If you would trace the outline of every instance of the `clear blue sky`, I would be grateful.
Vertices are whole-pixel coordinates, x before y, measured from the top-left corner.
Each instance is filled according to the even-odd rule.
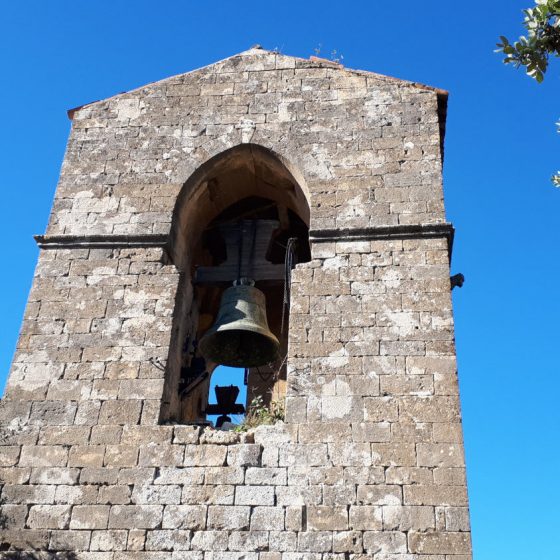
[[[560,64],[554,64],[541,87],[502,63],[493,50],[498,34],[514,36],[520,32],[521,10],[533,0],[386,2],[375,1],[219,2],[98,0],[94,2],[30,1],[4,3],[0,23],[0,54],[2,82],[0,101],[3,218],[0,222],[2,273],[0,277],[0,373],[8,371],[38,252],[31,235],[44,232],[70,126],[65,110],[211,63],[257,44],[307,58],[320,44],[323,56],[336,49],[348,67],[365,69],[448,89],[450,96],[446,142],[445,191],[448,217],[457,229],[452,271],[466,274],[466,286],[453,292],[474,541],[475,560],[532,560],[560,558],[558,531],[560,492],[559,398],[560,370],[558,357],[560,305],[559,289],[560,191],[550,185],[549,176],[560,167],[560,138],[553,125],[560,115]]]

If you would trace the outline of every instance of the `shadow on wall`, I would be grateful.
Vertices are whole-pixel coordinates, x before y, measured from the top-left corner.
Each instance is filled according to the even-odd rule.
[[[4,537],[0,541],[0,558],[3,560],[78,560],[78,556],[73,551],[53,551],[49,552],[45,551],[37,551],[17,550],[18,547],[13,545],[4,538],[8,535],[9,531],[5,531]],[[2,503],[0,500],[0,531],[3,532],[10,527],[10,522],[9,518],[1,508]]]

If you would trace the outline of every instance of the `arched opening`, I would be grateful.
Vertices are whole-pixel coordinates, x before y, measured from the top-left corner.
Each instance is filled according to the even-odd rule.
[[[307,192],[302,179],[279,156],[260,146],[248,144],[236,147],[214,157],[200,167],[184,185],[176,204],[169,249],[170,257],[181,272],[181,280],[176,300],[161,419],[183,423],[207,423],[209,414],[229,415],[226,409],[238,415],[257,397],[263,405],[282,399],[285,394],[289,312],[288,308],[290,271],[296,263],[308,261],[310,257],[308,236],[309,208]],[[274,358],[263,364],[247,366],[242,378],[247,387],[238,387],[240,395],[246,395],[244,402],[235,401],[235,406],[211,402],[214,396],[209,394],[213,370],[224,362],[210,359],[203,337],[216,322],[223,294],[234,282],[251,285],[263,294],[269,331],[279,342]],[[223,393],[231,396],[231,391],[224,389]]]

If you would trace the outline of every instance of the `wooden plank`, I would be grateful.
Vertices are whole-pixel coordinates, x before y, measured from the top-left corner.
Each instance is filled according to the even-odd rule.
[[[200,267],[195,270],[194,283],[198,284],[218,282],[232,282],[237,280],[238,270],[237,266],[229,266],[223,265],[219,267]],[[252,267],[252,274],[251,278],[259,281],[264,280],[276,280],[280,281],[284,279],[284,264],[279,264],[263,263]]]

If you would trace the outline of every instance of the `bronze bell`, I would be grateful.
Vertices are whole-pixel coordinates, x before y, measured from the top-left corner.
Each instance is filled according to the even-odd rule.
[[[274,361],[278,357],[279,342],[275,335],[269,330],[266,314],[266,303],[264,293],[246,282],[240,281],[224,291],[216,320],[213,326],[204,334],[199,343],[199,350],[206,360],[219,364],[235,367],[254,367],[261,366]]]

